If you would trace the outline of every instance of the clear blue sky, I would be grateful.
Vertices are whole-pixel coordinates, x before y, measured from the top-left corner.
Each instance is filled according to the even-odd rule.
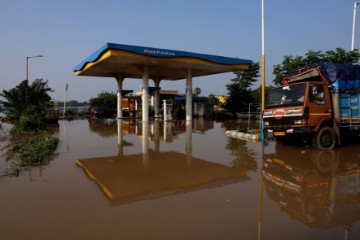
[[[0,90],[13,88],[26,78],[26,57],[42,54],[44,58],[34,58],[29,60],[29,79],[42,78],[49,81],[49,86],[56,91],[50,95],[55,99],[64,101],[65,85],[69,84],[68,99],[85,101],[103,91],[117,92],[116,80],[109,78],[77,77],[73,75],[73,68],[107,42],[169,49],[250,59],[261,62],[261,0],[151,0],[61,0],[0,0]],[[350,50],[353,12],[353,0],[265,0],[265,41],[266,63],[266,85],[271,84],[274,77],[272,73],[273,65],[281,63],[284,55],[302,55],[309,50],[333,50],[338,47]],[[227,94],[226,85],[234,75],[230,73],[193,79],[193,88],[200,87],[203,95],[216,94]],[[177,82],[162,81],[160,86],[164,89],[179,90],[181,94],[185,92],[185,79]],[[141,80],[128,79],[124,80],[124,89],[139,90]],[[360,47],[360,21],[357,25],[355,48]],[[154,86],[151,80],[150,86]]]

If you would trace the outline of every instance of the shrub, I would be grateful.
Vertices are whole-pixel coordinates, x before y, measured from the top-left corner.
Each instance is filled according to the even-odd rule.
[[[25,114],[20,116],[19,120],[15,123],[15,131],[23,132],[36,131],[43,129],[44,125],[42,118],[39,114],[34,113],[30,115]]]

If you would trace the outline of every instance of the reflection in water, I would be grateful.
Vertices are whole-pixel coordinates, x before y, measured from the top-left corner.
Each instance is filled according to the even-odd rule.
[[[258,170],[258,164],[256,160],[259,153],[255,150],[248,147],[247,141],[237,139],[233,138],[228,138],[227,141],[226,149],[228,149],[234,157],[230,163],[231,166],[239,169],[243,169],[249,171],[254,171],[254,172]],[[243,126],[245,123],[239,120],[233,121],[222,122],[222,127],[227,130],[231,130],[236,129],[240,126]],[[253,121],[251,126],[246,126],[251,128],[254,126],[258,126],[258,121]],[[263,147],[267,145],[267,143],[261,142],[261,151],[263,151]]]
[[[117,131],[122,131],[122,134],[135,134],[141,136],[142,134],[142,122],[136,119],[123,119],[118,121],[117,119],[102,119],[92,118],[88,120],[89,124],[89,128],[91,132],[96,133],[100,136],[105,138],[117,136],[122,135]],[[179,120],[177,121],[172,121],[168,122],[158,121],[149,122],[150,134],[150,138],[156,138],[155,134],[160,134],[164,141],[171,142],[175,139],[177,139],[178,134],[185,132],[186,126],[187,124],[185,120]],[[215,123],[212,121],[206,121],[200,118],[193,120],[192,124],[192,131],[194,132],[203,133],[213,128]],[[119,123],[123,127],[119,129]]]
[[[117,129],[116,119],[105,119],[89,118],[88,120],[89,124],[89,128],[91,132],[97,133],[100,136],[105,138],[112,137],[116,136],[117,132],[116,133]]]
[[[329,151],[317,151],[310,149],[305,149],[300,147],[276,144],[276,154],[268,154],[264,156],[264,160],[262,168],[262,175],[264,180],[265,188],[269,197],[280,204],[282,210],[289,214],[291,218],[297,219],[309,226],[323,229],[334,228],[339,226],[343,226],[345,231],[345,236],[355,222],[359,221],[360,217],[360,156],[358,152],[350,150],[345,147]]]
[[[135,201],[150,199],[192,191],[195,191],[199,189],[216,187],[238,182],[248,180],[247,172],[248,168],[244,167],[228,166],[193,157],[192,154],[192,145],[193,125],[191,121],[160,122],[156,121],[152,122],[142,122],[140,127],[137,122],[131,122],[138,127],[130,127],[137,130],[133,134],[141,132],[142,146],[142,152],[139,154],[125,155],[123,150],[124,144],[124,132],[129,133],[128,128],[130,123],[126,120],[116,120],[118,139],[119,154],[115,156],[81,159],[77,160],[77,165],[81,167],[89,178],[93,180],[97,184],[109,201],[111,205]],[[185,132],[185,153],[172,151],[160,152],[160,137],[164,142],[176,140],[180,132]],[[204,132],[212,127],[208,124],[202,124],[199,122],[196,126],[196,132]],[[149,141],[154,141],[155,145],[154,151],[149,148]],[[98,129],[104,129],[100,127]]]
[[[87,120],[59,121],[61,128],[58,149],[59,154],[39,179],[37,168],[32,169],[33,179],[44,182],[28,182],[28,172],[17,178],[0,178],[0,219],[1,239],[200,239],[258,239],[290,239],[294,240],[311,239],[323,240],[332,239],[342,239],[344,232],[348,234],[348,239],[357,239],[360,234],[358,203],[354,178],[358,177],[357,172],[359,144],[321,153],[309,150],[303,147],[281,146],[271,141],[265,149],[266,159],[257,171],[250,170],[257,168],[255,162],[262,164],[261,143],[231,140],[225,136],[222,122],[202,122],[195,119],[190,129],[184,121],[164,123],[160,121],[148,122],[148,138],[142,138],[142,121],[113,121],[112,137],[102,138],[98,132],[91,131]],[[336,193],[337,179],[348,179],[346,194]],[[143,154],[142,143],[149,140],[148,153]],[[4,159],[0,157],[0,169],[3,165]],[[261,193],[262,179],[265,184]]]
[[[248,148],[247,143],[246,141],[236,139],[232,138],[228,138],[228,143],[225,149],[229,149],[234,157],[235,158],[231,161],[230,165],[236,168],[255,171],[258,169],[258,165],[256,161],[256,157],[257,153],[253,150]]]
[[[246,180],[246,172],[235,169],[222,165],[195,158],[191,158],[191,169],[188,168],[185,155],[173,151],[161,153],[150,150],[144,159],[145,154],[140,154],[128,155],[121,158],[115,156],[99,158],[81,159],[76,162],[85,172],[89,178],[95,181],[109,201],[111,205],[119,203],[157,198],[164,196],[177,194],[200,189],[214,187]]]

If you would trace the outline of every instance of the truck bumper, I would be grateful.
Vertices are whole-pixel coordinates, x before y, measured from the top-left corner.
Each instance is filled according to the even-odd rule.
[[[310,128],[306,127],[292,127],[288,126],[290,127],[285,127],[269,128],[265,128],[265,130],[268,136],[271,135],[275,136],[273,137],[291,136],[298,136],[300,135],[305,136],[309,136],[310,132]]]

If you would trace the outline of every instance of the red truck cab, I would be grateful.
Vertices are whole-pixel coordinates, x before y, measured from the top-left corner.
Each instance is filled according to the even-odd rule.
[[[334,122],[332,93],[331,93],[328,82],[324,80],[320,73],[316,74],[310,70],[302,74],[292,76],[283,80],[283,85],[275,88],[270,91],[265,109],[263,115],[264,127],[268,134],[272,134],[280,141],[284,142],[295,139],[299,139],[310,142],[315,148],[322,149],[331,149],[335,147],[337,143],[337,134],[339,130]]]

